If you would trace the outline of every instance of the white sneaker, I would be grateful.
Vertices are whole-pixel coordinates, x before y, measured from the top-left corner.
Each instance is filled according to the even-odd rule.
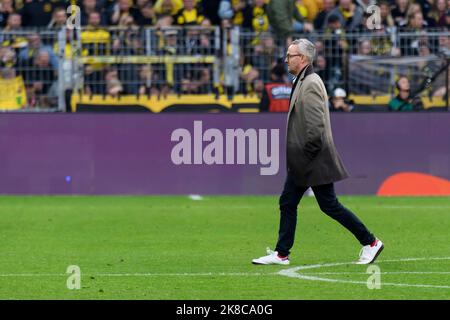
[[[256,259],[253,259],[252,262],[253,264],[266,265],[274,264],[285,265],[289,265],[289,261],[288,257],[284,258],[280,258],[277,251],[273,251],[268,248],[267,249],[267,255]]]
[[[375,261],[378,256],[381,252],[383,250],[384,246],[381,240],[377,239],[374,246],[369,245],[363,246],[363,247],[360,252],[360,256],[358,262],[357,260],[356,264],[369,264]]]

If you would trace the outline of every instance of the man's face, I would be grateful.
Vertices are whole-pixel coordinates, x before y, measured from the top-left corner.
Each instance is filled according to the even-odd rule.
[[[254,3],[255,6],[258,7],[263,7],[265,3],[265,0],[255,0]]]
[[[119,0],[119,6],[120,10],[124,11],[128,11],[130,7],[130,0]]]
[[[365,55],[370,55],[371,51],[371,45],[369,41],[363,41],[360,45],[360,54]]]
[[[17,28],[21,27],[21,16],[17,14],[13,14],[8,17],[8,23],[7,23],[10,28]]]
[[[50,60],[48,52],[47,52],[44,51],[39,53],[36,59],[36,65],[39,67],[47,67],[49,66],[49,62]]]
[[[38,48],[40,45],[40,38],[39,34],[35,33],[33,34],[31,34],[28,38],[28,40],[30,47],[34,48]]]
[[[192,10],[194,7],[194,0],[185,0],[183,1],[184,5],[184,8],[187,10]]]
[[[90,10],[94,10],[96,6],[96,0],[84,0],[83,3],[83,4],[85,8],[86,9]]]
[[[323,3],[324,9],[325,11],[329,11],[334,8],[335,4],[335,1],[333,0],[324,0]]]
[[[351,8],[350,7],[352,2],[352,0],[340,0],[340,2],[339,3],[342,8],[347,10]]]
[[[399,94],[402,99],[406,99],[409,97],[410,91],[410,87],[409,80],[405,77],[403,77],[398,80]]]
[[[411,21],[411,26],[415,28],[421,28],[423,26],[423,22],[424,22],[422,13],[418,12],[420,13],[415,13],[412,20]]]
[[[333,22],[329,22],[329,26],[331,30],[335,31],[341,29],[341,24],[339,20]]]
[[[389,14],[390,13],[390,9],[387,4],[381,4],[380,7],[380,15],[382,18],[386,18]]]
[[[55,21],[58,25],[62,25],[66,23],[67,17],[66,12],[64,10],[60,10],[55,13]]]
[[[100,24],[100,15],[97,13],[93,13],[89,15],[89,25],[90,25],[94,27],[98,27]]]
[[[293,75],[297,76],[298,74],[301,70],[306,64],[306,60],[305,56],[299,53],[298,48],[296,45],[290,45],[287,52],[286,56],[285,61],[288,67],[288,72],[292,74]]]

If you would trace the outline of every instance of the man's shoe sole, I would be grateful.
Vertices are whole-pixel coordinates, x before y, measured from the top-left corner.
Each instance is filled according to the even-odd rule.
[[[252,264],[257,265],[289,265],[289,263],[285,264],[273,263],[268,264],[264,263],[260,263],[252,261]]]
[[[375,261],[379,255],[383,250],[384,248],[384,244],[382,244],[381,248],[380,248],[372,260],[372,261],[369,262],[369,264],[374,263],[372,262],[376,262]]]

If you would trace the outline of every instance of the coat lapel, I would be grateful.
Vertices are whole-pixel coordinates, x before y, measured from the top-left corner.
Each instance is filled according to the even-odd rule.
[[[294,83],[294,87],[291,92],[289,108],[288,117],[289,118],[291,112],[294,106],[297,97],[304,80],[306,77],[314,72],[313,69],[312,65],[308,65],[302,70],[297,78]]]

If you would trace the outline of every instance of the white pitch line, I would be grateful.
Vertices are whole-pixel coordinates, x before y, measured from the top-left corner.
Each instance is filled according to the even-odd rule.
[[[81,276],[88,277],[90,276],[95,277],[150,277],[157,276],[185,276],[189,277],[202,276],[267,276],[277,276],[277,273],[214,273],[121,273],[89,274],[81,272]],[[20,274],[0,274],[0,277],[57,277],[70,276],[70,274],[57,274],[59,273],[51,274],[41,274],[24,273]]]
[[[333,279],[314,276],[310,276],[306,274],[297,271],[304,270],[314,269],[320,268],[337,266],[355,264],[355,262],[345,262],[343,263],[334,263],[320,264],[301,266],[282,270],[278,272],[279,275],[306,280],[315,281],[330,282],[339,283],[362,284],[367,285],[367,281],[358,281],[339,279]],[[415,284],[393,283],[382,282],[382,286],[416,287],[429,288],[450,289],[450,285],[439,285],[419,284]],[[450,260],[450,257],[437,257],[433,258],[405,258],[401,259],[381,260],[377,261],[377,263],[388,262],[405,262],[409,261],[440,260]]]
[[[203,200],[203,197],[201,195],[191,194],[193,195],[189,195],[189,197],[191,200],[198,201]]]
[[[442,272],[438,271],[434,272],[422,271],[400,271],[396,272],[381,272],[376,274],[450,274],[450,272]],[[309,273],[302,273],[305,275],[352,275],[361,274],[368,275],[368,273],[364,272],[313,272]]]

